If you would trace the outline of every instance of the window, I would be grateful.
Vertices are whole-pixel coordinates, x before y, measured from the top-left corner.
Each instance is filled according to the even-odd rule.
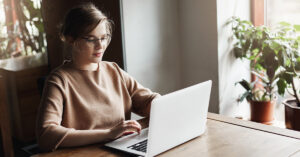
[[[253,24],[257,26],[260,25],[265,25],[271,27],[273,27],[279,24],[279,22],[287,22],[294,25],[296,24],[299,25],[300,23],[300,1],[298,0],[251,0],[251,16]],[[281,121],[282,124],[278,124],[281,126],[285,126],[284,125],[283,123],[285,119],[284,116],[284,107],[285,106],[281,105],[281,102],[284,98],[279,97],[277,103],[277,105],[275,111],[275,116],[276,120]],[[287,92],[285,98],[290,96]],[[300,81],[296,82],[296,83],[300,84]]]
[[[298,0],[266,0],[266,25],[271,27],[283,21],[293,24],[300,24],[300,9],[299,11],[300,5],[300,1]]]
[[[4,59],[8,58],[29,55],[33,55],[42,52],[46,52],[46,43],[43,23],[40,9],[41,7],[41,0],[23,0],[19,1],[11,0],[0,0],[0,36],[1,40],[0,47],[0,59]]]

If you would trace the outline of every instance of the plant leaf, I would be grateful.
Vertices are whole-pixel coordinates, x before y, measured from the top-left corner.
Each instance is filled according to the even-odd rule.
[[[278,23],[282,26],[291,26],[291,24],[287,22],[286,22],[283,21]]]
[[[251,99],[252,95],[252,93],[248,91],[247,91],[240,97],[239,102],[242,102],[245,98],[249,101]]]
[[[238,83],[248,91],[251,91],[251,87],[249,82],[243,79],[242,81],[235,83],[237,84]]]
[[[283,96],[285,92],[285,90],[287,87],[286,81],[282,79],[280,79],[277,81],[278,93]]]
[[[294,25],[294,29],[298,32],[300,31],[300,25]]]
[[[233,51],[234,55],[236,58],[240,58],[244,57],[243,53],[243,49],[239,47],[234,47]]]
[[[254,71],[252,71],[250,72],[259,78],[265,83],[269,83],[269,81],[266,77],[262,76],[258,73]]]

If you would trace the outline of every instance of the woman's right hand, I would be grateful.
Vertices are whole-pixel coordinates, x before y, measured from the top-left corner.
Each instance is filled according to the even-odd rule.
[[[117,125],[110,129],[110,133],[112,138],[115,139],[121,137],[123,135],[125,135],[131,133],[136,132],[140,133],[141,129],[141,125],[135,120],[126,120],[128,121],[123,121]]]

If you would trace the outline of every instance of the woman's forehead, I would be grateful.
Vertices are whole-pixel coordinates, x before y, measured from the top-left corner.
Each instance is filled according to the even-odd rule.
[[[106,23],[105,22],[101,22],[89,33],[87,34],[90,36],[101,36],[106,35],[108,34],[107,27]]]

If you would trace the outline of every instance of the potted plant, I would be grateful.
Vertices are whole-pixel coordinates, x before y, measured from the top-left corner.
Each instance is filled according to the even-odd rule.
[[[282,89],[287,89],[285,91],[289,91],[289,94],[293,96],[293,98],[284,100],[283,103],[285,106],[285,124],[287,128],[300,131],[300,108],[299,91],[296,87],[295,79],[299,78],[300,74],[297,72],[296,71],[300,70],[299,67],[292,67],[292,69],[285,69],[285,71],[282,75],[279,81],[281,83],[279,83]],[[300,59],[298,59],[296,63],[296,64],[294,63],[296,62],[290,63],[295,65],[298,64],[299,66],[299,61]],[[288,87],[292,87],[292,91],[289,90]],[[282,91],[284,94],[284,90]]]
[[[281,32],[283,37],[281,45],[284,45],[285,49],[281,48],[282,54],[282,58],[279,62],[280,67],[279,79],[277,83],[278,87],[278,93],[282,95],[286,92],[294,98],[284,100],[283,103],[285,106],[285,123],[287,128],[296,130],[300,131],[300,105],[299,88],[297,88],[297,83],[299,83],[300,73],[299,74],[300,68],[300,56],[299,52],[300,36],[297,36],[297,32],[300,32],[300,25],[292,25],[285,22],[281,22],[282,28],[286,30]]]
[[[298,42],[290,36],[290,33],[294,31],[285,23],[281,23],[280,27],[271,30],[271,29],[265,26],[259,26],[257,27],[253,26],[251,22],[238,19],[240,18],[233,17],[229,22],[232,26],[233,36],[236,41],[233,48],[233,52],[236,58],[246,59],[250,60],[250,67],[254,82],[250,83],[244,80],[239,82],[246,90],[239,100],[241,101],[245,98],[250,102],[251,114],[251,120],[264,123],[270,123],[274,118],[273,114],[276,97],[276,93],[283,94],[287,86],[290,81],[286,81],[287,76],[293,66],[290,62],[295,62],[295,57],[293,61],[286,59],[290,56],[297,57]]]

